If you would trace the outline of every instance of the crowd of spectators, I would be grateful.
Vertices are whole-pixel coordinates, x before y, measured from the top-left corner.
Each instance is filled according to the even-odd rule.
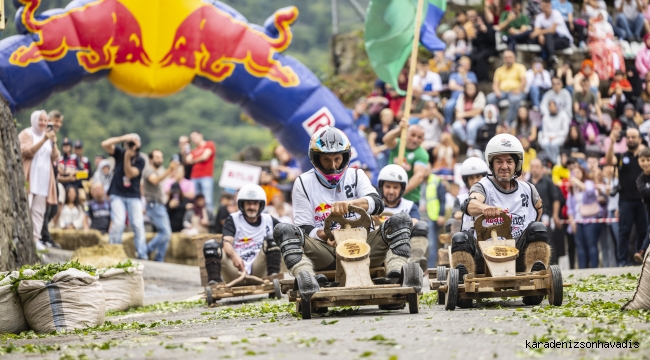
[[[649,238],[647,205],[650,201],[650,151],[647,147],[650,112],[650,13],[647,0],[616,0],[609,12],[604,1],[584,0],[580,7],[568,0],[512,0],[503,10],[494,2],[486,0],[484,11],[457,11],[454,25],[440,35],[448,47],[419,60],[414,70],[412,108],[408,117],[404,114],[405,98],[389,85],[377,79],[372,92],[358,100],[348,112],[359,132],[365,136],[379,168],[397,162],[401,131],[407,131],[404,167],[409,177],[404,197],[419,204],[421,212],[428,214],[430,229],[430,266],[435,266],[439,234],[450,211],[449,197],[467,189],[453,180],[454,168],[468,156],[481,156],[487,141],[498,133],[509,133],[519,138],[525,150],[523,178],[536,185],[545,205],[542,221],[547,224],[552,241],[554,262],[566,254],[571,267],[622,266],[641,260]],[[127,221],[134,233],[137,255],[162,260],[172,232],[191,234],[220,231],[227,216],[236,210],[236,192],[224,190],[217,204],[213,205],[215,144],[196,131],[179,138],[178,151],[164,167],[164,154],[159,150],[140,155],[140,138],[134,134],[108,139],[101,144],[109,156],[98,156],[92,161],[83,155],[83,142],[63,139],[58,151],[56,134],[64,118],[57,110],[47,114],[43,111],[32,113],[31,126],[20,134],[21,148],[29,189],[35,241],[40,245],[52,245],[47,226],[80,229],[96,229],[110,234],[111,242],[120,242]],[[267,196],[267,211],[283,222],[293,222],[290,194],[293,181],[301,172],[299,165],[282,146],[275,147],[271,163],[265,164],[259,181]],[[579,67],[560,55],[568,49],[585,57]],[[517,61],[523,51],[534,52],[537,44],[540,53],[529,65]],[[158,235],[147,244],[145,238],[145,223],[152,225]],[[405,68],[399,76],[399,87],[405,90],[409,71]]]

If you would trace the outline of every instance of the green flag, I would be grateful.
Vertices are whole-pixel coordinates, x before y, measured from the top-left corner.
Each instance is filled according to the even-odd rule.
[[[366,49],[370,62],[378,77],[385,82],[393,86],[403,96],[403,91],[399,89],[397,81],[399,75],[411,53],[416,14],[417,0],[370,0],[366,15],[364,39]],[[446,10],[446,0],[424,0],[420,40],[422,44],[431,51],[444,49],[444,43],[437,38],[435,31]]]

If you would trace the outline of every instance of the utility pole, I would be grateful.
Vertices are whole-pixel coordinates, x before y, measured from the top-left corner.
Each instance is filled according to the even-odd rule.
[[[332,35],[337,35],[339,31],[338,14],[338,0],[331,0],[332,23]]]

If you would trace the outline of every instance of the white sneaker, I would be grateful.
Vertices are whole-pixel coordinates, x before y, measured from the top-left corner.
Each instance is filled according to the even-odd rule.
[[[47,249],[45,245],[39,240],[36,240],[35,243],[37,252],[38,251],[42,251]]]

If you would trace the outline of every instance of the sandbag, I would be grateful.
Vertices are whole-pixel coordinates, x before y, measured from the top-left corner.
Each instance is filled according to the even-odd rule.
[[[643,264],[638,282],[637,288],[631,300],[624,305],[622,309],[625,310],[637,310],[641,309],[650,310],[650,256],[648,256],[649,248],[648,248],[645,253]]]
[[[24,280],[19,283],[18,292],[23,307],[26,320],[30,328],[38,333],[47,333],[55,331],[63,331],[78,328],[90,327],[103,324],[105,311],[105,302],[103,289],[97,277],[76,269],[69,269],[53,276],[52,281],[48,282],[41,280]]]
[[[100,271],[99,277],[99,281],[102,286],[105,296],[106,310],[124,311],[132,307],[142,307],[144,304],[144,282],[142,277],[142,273],[144,266],[141,264],[136,264],[136,266],[127,269],[119,268],[110,268]]]
[[[2,273],[7,276],[0,282],[0,333],[18,333],[29,330],[29,328],[25,318],[22,305],[19,297],[17,293],[11,291],[11,280],[18,277],[18,272],[15,271],[10,273]]]

